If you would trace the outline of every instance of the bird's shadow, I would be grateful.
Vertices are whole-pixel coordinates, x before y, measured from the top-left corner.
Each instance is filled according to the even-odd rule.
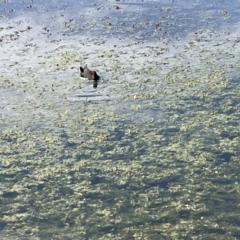
[[[75,96],[80,98],[84,97],[85,98],[88,97],[86,98],[91,97],[98,97],[103,95],[99,94],[87,94],[89,95],[83,94],[79,94]]]

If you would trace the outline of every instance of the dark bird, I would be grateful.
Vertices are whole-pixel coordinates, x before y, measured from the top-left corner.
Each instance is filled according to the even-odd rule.
[[[86,64],[84,68],[80,67],[80,76],[84,78],[88,78],[86,79],[95,81],[93,83],[93,88],[97,88],[98,82],[99,78],[100,79],[99,75],[97,75],[96,71],[91,71],[87,66]]]

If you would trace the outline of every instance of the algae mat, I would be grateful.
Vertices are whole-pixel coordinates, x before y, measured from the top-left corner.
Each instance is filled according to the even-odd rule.
[[[176,37],[170,27],[169,36],[164,35],[154,16],[148,21],[144,18],[147,7],[144,3],[133,5],[132,12],[126,7],[131,6],[131,1],[102,3],[96,0],[96,5],[80,5],[85,8],[81,31],[76,29],[77,21],[57,21],[47,26],[19,15],[5,20],[0,32],[2,50],[0,88],[1,97],[0,108],[0,155],[0,226],[2,239],[234,239],[240,238],[239,219],[239,142],[239,71],[240,52],[238,30],[229,31],[207,28],[197,29],[196,24],[190,31]],[[79,66],[86,63],[97,70],[102,77],[97,89],[92,89],[92,83],[79,77]],[[213,13],[217,20],[230,24],[237,20],[225,9]],[[119,38],[122,33],[128,32],[132,17],[136,20],[140,15],[138,29]],[[170,5],[166,4],[159,10],[169,17],[175,4]],[[116,16],[126,12],[126,26]],[[102,21],[90,21],[96,12]],[[116,35],[110,37],[117,22],[119,27]],[[59,13],[44,16],[43,22]],[[168,28],[167,21],[162,21],[164,31]],[[88,28],[93,28],[93,35],[87,35]],[[32,4],[39,13],[41,6]],[[99,26],[107,31],[98,31]],[[59,15],[69,13],[71,9]],[[217,22],[211,21],[212,27]],[[108,12],[111,18],[105,17]],[[151,37],[145,37],[151,32]]]

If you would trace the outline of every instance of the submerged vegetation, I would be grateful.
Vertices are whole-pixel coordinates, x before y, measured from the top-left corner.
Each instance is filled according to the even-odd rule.
[[[1,74],[0,86],[1,90],[0,135],[0,219],[1,239],[152,239],[240,239],[239,206],[240,181],[238,172],[240,150],[239,121],[239,75],[236,68],[239,64],[239,50],[236,46],[239,38],[233,34],[216,32],[208,30],[195,31],[184,40],[176,40],[169,44],[168,40],[139,42],[126,39],[121,43],[115,38],[88,39],[75,36],[64,38],[59,42],[49,39],[43,44],[39,38],[20,41],[34,35],[34,27],[28,29],[23,21],[23,35],[9,40],[10,33],[4,32],[1,43],[6,50],[5,55],[11,60],[0,64],[6,68]],[[91,88],[93,83],[79,77],[78,67],[85,61],[90,61],[94,67],[102,72],[97,90]],[[15,41],[19,44],[15,51],[11,44]],[[2,30],[12,31],[12,28]]]

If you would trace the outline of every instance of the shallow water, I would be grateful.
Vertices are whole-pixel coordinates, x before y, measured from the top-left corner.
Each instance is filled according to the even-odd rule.
[[[3,50],[0,59],[0,127],[0,155],[0,219],[1,239],[224,239],[236,239],[240,237],[239,220],[239,170],[239,67],[240,63],[238,1],[217,1],[100,1],[19,1],[7,1],[1,3],[0,45]],[[79,77],[79,66],[86,64],[101,75],[97,90],[92,88],[92,82]]]

